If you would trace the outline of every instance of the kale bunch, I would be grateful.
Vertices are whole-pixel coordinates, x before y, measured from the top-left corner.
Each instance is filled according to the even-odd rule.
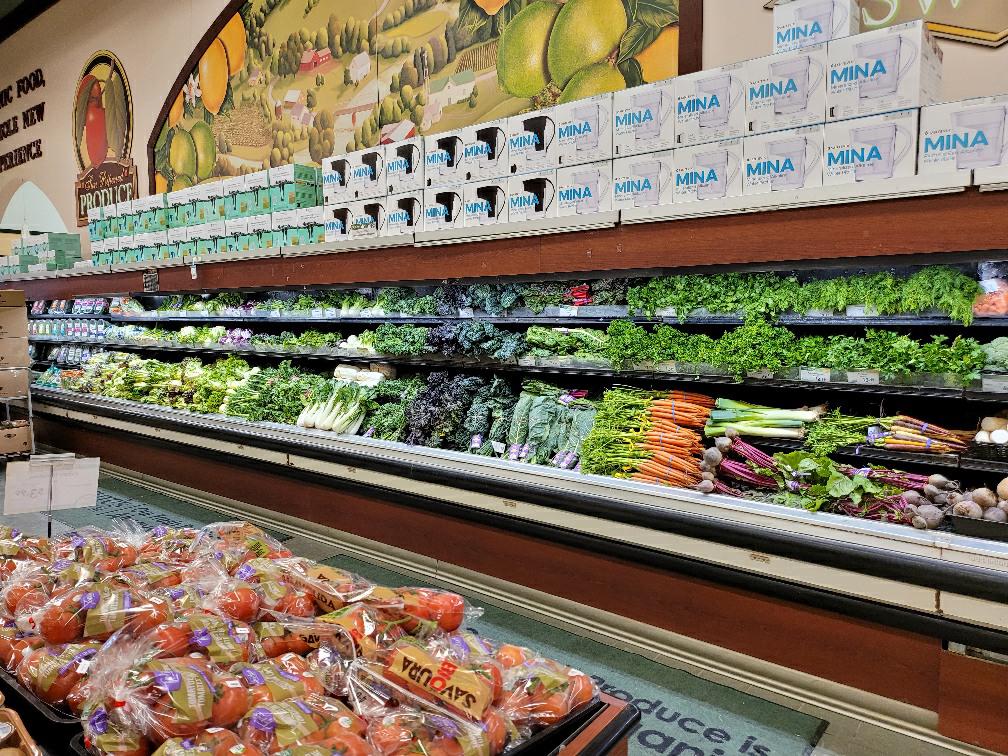
[[[466,418],[476,393],[485,387],[486,381],[475,376],[453,375],[443,371],[431,373],[427,385],[406,409],[406,443],[411,444],[439,448],[457,443],[459,429]]]
[[[442,317],[457,317],[460,309],[467,307],[466,289],[460,285],[446,282],[433,292],[435,314]]]

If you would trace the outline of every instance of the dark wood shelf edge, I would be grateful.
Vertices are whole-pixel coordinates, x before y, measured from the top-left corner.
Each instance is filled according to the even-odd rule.
[[[1008,192],[982,192],[969,190],[962,193],[620,226],[613,228],[520,238],[478,241],[423,248],[407,246],[300,257],[241,260],[197,265],[197,279],[192,279],[188,266],[159,269],[160,290],[170,292],[237,288],[248,289],[500,276],[539,275],[722,265],[762,264],[835,259],[912,255],[961,255],[1008,249],[1008,225],[1002,222],[1008,210]],[[126,272],[0,283],[1,288],[25,290],[30,299],[53,299],[92,295],[110,295],[142,291],[142,270]]]

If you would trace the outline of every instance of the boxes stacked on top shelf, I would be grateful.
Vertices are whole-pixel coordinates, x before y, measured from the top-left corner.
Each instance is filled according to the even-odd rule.
[[[680,202],[721,199],[740,196],[742,192],[744,163],[743,141],[740,137],[678,149],[675,152],[675,175],[674,202]]]
[[[775,191],[792,191],[823,186],[823,162],[824,128],[821,124],[749,136],[743,140],[745,166],[743,174],[743,195],[763,194]]]
[[[392,144],[386,145],[385,150],[386,166],[385,171],[388,194],[393,195],[420,190],[424,187],[424,141],[422,137],[414,137]]]
[[[909,109],[875,116],[828,123],[825,128],[823,185],[849,184],[911,177],[916,175],[916,164],[918,139],[919,109]]]
[[[12,253],[9,257],[9,267],[12,273],[24,273],[61,270],[71,268],[81,260],[81,240],[78,234],[51,233],[34,235],[17,240],[12,247]]]
[[[676,106],[675,79],[665,81],[624,89],[614,94],[613,113],[613,154],[615,158],[675,148]]]
[[[806,47],[796,52],[780,53],[749,61],[746,66],[746,110],[747,134],[761,134],[784,129],[823,124],[826,116],[827,45],[822,44]]]
[[[744,136],[746,128],[746,85],[747,63],[737,63],[731,65],[678,77],[676,81],[676,121],[675,125],[676,145],[685,147]]]
[[[774,52],[781,53],[816,45],[835,39],[858,34],[860,30],[860,11],[857,0],[777,0],[773,10],[774,36]]]
[[[28,323],[26,301],[22,291],[0,290],[0,368],[30,368],[28,352]]]
[[[1008,95],[945,103],[924,107],[921,112],[918,169],[920,174],[965,173],[973,172],[973,182],[979,185],[1008,182]]]

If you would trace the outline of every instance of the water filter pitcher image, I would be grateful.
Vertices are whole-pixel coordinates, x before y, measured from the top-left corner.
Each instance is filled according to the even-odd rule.
[[[618,209],[630,207],[652,207],[671,204],[674,200],[674,184],[675,170],[674,151],[665,151],[615,159],[613,165],[613,206]]]
[[[535,173],[518,175],[510,177],[507,188],[508,200],[508,222],[532,221],[556,216],[556,171],[550,170]]]
[[[392,144],[386,145],[386,183],[388,187],[388,194],[396,194],[423,188],[424,184],[424,164],[423,141],[422,137],[418,137]]]
[[[613,149],[616,157],[671,148],[675,146],[675,120],[673,113],[675,106],[675,92],[674,81],[667,81],[622,90],[614,94],[613,117]]]
[[[860,28],[860,12],[855,0],[794,0],[775,4],[774,9],[774,52],[785,52],[823,43],[846,36],[857,34]]]
[[[428,231],[461,228],[463,224],[463,200],[461,187],[454,188],[428,189],[424,191],[424,230]]]
[[[436,187],[462,182],[463,174],[460,167],[463,151],[463,141],[460,133],[456,132],[441,135],[433,138],[425,139],[425,154],[424,161],[425,179],[427,187]]]
[[[508,216],[507,179],[501,179],[493,182],[473,182],[465,185],[463,189],[463,226],[472,227],[507,222]]]
[[[824,152],[824,185],[843,184],[888,180],[916,175],[916,165],[918,110],[909,110],[827,125]]]
[[[551,108],[514,116],[508,119],[508,149],[511,173],[523,173],[533,170],[553,168],[557,165],[556,146],[557,127],[554,112]]]
[[[745,169],[743,179],[743,195],[765,194],[776,191],[793,191],[822,186],[823,126],[813,126],[748,137],[744,140]]]
[[[421,191],[413,191],[413,192],[391,195],[386,198],[385,204],[386,212],[384,229],[380,232],[382,236],[396,236],[413,234],[422,228],[423,206],[423,196]]]
[[[555,107],[557,132],[557,161],[559,166],[567,166],[607,159],[611,158],[613,149],[611,119],[613,105],[613,94],[607,94],[559,105]]]
[[[747,63],[733,65],[678,77],[676,81],[676,112],[675,129],[676,145],[687,146],[741,136],[746,130],[745,86],[747,75]]]
[[[557,172],[557,216],[577,215],[586,216],[612,210],[610,186],[612,177],[612,162],[599,162],[561,168]]]
[[[720,199],[739,196],[742,192],[743,143],[740,138],[675,150],[674,202]]]
[[[471,126],[463,131],[463,146],[462,161],[463,178],[468,181],[483,178],[493,178],[506,175],[511,171],[508,159],[507,119],[500,120]]]
[[[803,48],[800,52],[784,53],[751,60],[747,65],[746,114],[748,133],[755,134],[819,124],[825,122],[826,98],[825,80],[827,60],[827,46],[820,45]]]
[[[338,204],[348,197],[347,179],[349,173],[347,159],[343,156],[337,157],[325,158],[322,163],[322,178],[323,200],[325,204]]]
[[[836,120],[878,114],[933,104],[941,93],[942,56],[939,48],[923,22],[917,21],[830,42],[828,47],[827,120]]]
[[[326,242],[331,242],[346,241],[349,237],[349,209],[345,206],[325,207],[325,222],[324,222]]]
[[[980,179],[996,170],[1001,175],[995,178],[991,175],[991,182],[1001,183],[1008,174],[1008,96],[1002,95],[934,105],[922,109],[918,163],[918,169],[921,174],[948,173],[977,171]]]
[[[349,239],[353,240],[378,237],[382,233],[385,223],[385,197],[348,203],[345,221],[347,225]]]

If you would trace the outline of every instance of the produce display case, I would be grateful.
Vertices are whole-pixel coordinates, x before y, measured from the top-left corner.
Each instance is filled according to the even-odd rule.
[[[943,644],[951,641],[993,652],[1008,652],[1005,598],[1008,593],[1008,555],[1001,540],[961,533],[955,524],[936,531],[784,508],[765,502],[654,486],[437,450],[201,415],[41,387],[36,392],[46,437],[155,476],[169,459],[175,480],[366,537],[375,532],[355,517],[397,517],[402,530],[421,526],[433,512],[443,518],[447,540],[460,545],[484,537],[497,544],[485,554],[460,554],[398,532],[389,543],[617,613],[934,712]],[[161,288],[174,292],[240,291],[252,295],[275,289],[367,285],[394,277],[418,284],[449,276],[647,277],[667,273],[672,248],[677,265],[738,264],[793,269],[794,261],[835,254],[828,267],[927,265],[930,250],[938,263],[974,264],[1008,242],[990,220],[1005,205],[1005,194],[966,191],[958,195],[892,200],[858,206],[858,234],[849,233],[843,214],[827,207],[681,221],[511,241],[452,244],[421,260],[407,247],[270,262],[248,261],[200,266],[197,280],[168,269],[161,274]],[[597,363],[545,358],[492,364],[434,359],[278,350],[240,353],[250,364],[265,366],[287,358],[321,372],[338,362],[387,364],[404,371],[447,368],[574,383],[599,391],[618,382],[656,389],[680,388],[786,407],[825,401],[877,411],[898,401],[901,411],[960,419],[959,428],[1002,409],[1007,394],[938,377],[860,384],[841,371],[824,383],[801,380],[800,370],[753,374],[741,381],[719,366],[654,364],[621,371]],[[782,314],[775,322],[806,333],[846,333],[867,327],[992,340],[1005,325],[999,318],[977,318],[967,328],[935,312],[887,316],[840,313]],[[691,590],[714,604],[737,607],[739,591],[776,616],[753,637],[744,637],[713,608],[691,604],[692,619],[671,607],[648,607],[641,595],[591,594],[576,583],[593,581],[590,566],[677,596]],[[110,316],[109,323],[171,326],[227,324],[293,331],[320,325],[346,333],[382,323],[436,325],[444,318],[369,315],[338,319],[254,313]],[[924,455],[858,446],[838,450],[837,457],[910,470],[942,471],[968,485],[994,485],[1008,467],[975,454]],[[849,622],[862,622],[866,641],[888,649],[889,658],[868,666],[830,663],[826,653],[802,654],[769,636],[791,637],[809,623],[850,631]],[[547,315],[513,311],[504,316],[478,317],[512,332],[531,325],[604,328],[624,312],[559,309]],[[116,275],[31,283],[32,296],[138,293],[139,276]],[[715,334],[742,323],[740,316],[694,313],[681,322],[672,314],[632,317],[640,326],[668,325]],[[125,344],[121,350],[172,361],[184,353],[222,357],[218,347]],[[333,489],[329,506],[271,501],[282,481],[287,491]],[[545,573],[564,562],[563,548],[586,560],[558,583]],[[507,564],[508,548],[542,548],[528,565]],[[910,672],[918,653],[932,661]],[[886,645],[898,636],[908,649]]]

